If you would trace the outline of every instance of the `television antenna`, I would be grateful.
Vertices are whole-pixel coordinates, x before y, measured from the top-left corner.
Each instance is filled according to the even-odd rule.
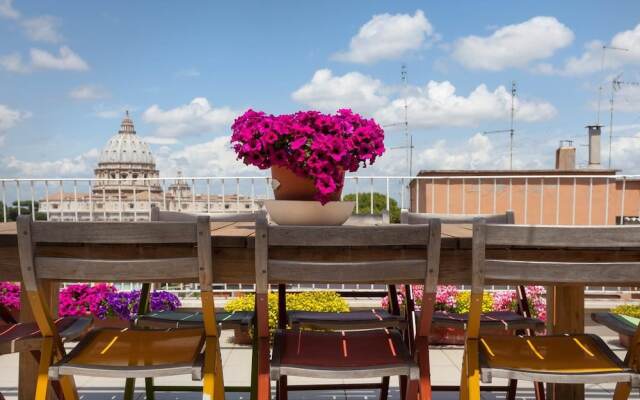
[[[612,46],[603,45],[602,50],[601,65],[600,72],[601,78],[604,73],[604,69],[606,54],[606,50],[623,51],[628,52],[630,49],[616,47]],[[600,125],[601,102],[602,98],[603,85],[601,80],[598,91],[598,99],[597,112],[596,125]]]
[[[509,147],[509,169],[512,170],[513,168],[513,154],[514,134],[515,132],[514,127],[515,105],[515,99],[517,92],[517,86],[515,81],[512,81],[511,86],[511,97],[510,120],[510,128],[508,129],[485,131],[481,132],[482,135],[489,135],[501,133],[509,133],[509,140],[510,138]]]
[[[404,126],[405,145],[392,147],[391,146],[390,150],[403,149],[406,151],[407,168],[409,178],[413,175],[412,160],[413,162],[413,149],[412,136],[409,131],[408,114],[408,102],[407,100],[408,92],[407,68],[406,64],[401,64],[401,80],[403,85],[404,117],[404,121],[385,125],[383,127]]]
[[[620,90],[621,90],[623,86],[633,86],[640,87],[640,82],[622,81],[621,78],[623,73],[619,73],[616,77],[612,79],[611,84],[610,111],[609,136],[608,163],[608,168],[611,169],[612,165],[612,147],[613,125],[614,105],[615,97],[615,93]]]

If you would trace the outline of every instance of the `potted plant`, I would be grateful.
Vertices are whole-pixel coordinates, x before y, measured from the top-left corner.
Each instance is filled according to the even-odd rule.
[[[313,111],[308,111],[276,116],[254,111],[250,109],[235,120],[232,129],[231,142],[238,156],[246,165],[254,165],[261,169],[271,168],[273,181],[274,195],[277,200],[317,200],[323,205],[330,201],[339,200],[344,184],[344,173],[357,171],[361,165],[365,167],[374,163],[377,157],[384,153],[384,130],[372,119],[366,119],[348,109],[342,109],[331,115]]]

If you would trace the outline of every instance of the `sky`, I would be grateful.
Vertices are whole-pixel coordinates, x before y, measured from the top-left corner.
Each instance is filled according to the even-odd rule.
[[[178,170],[189,176],[262,175],[266,173],[239,163],[229,145],[230,126],[235,118],[249,108],[276,114],[312,109],[328,112],[347,107],[385,126],[387,153],[374,165],[359,174],[407,175],[407,166],[402,128],[406,100],[409,129],[414,142],[413,169],[487,169],[508,167],[508,133],[485,135],[481,132],[509,129],[512,82],[516,82],[514,168],[554,168],[554,151],[560,140],[574,140],[581,167],[587,162],[586,125],[596,123],[599,87],[602,87],[603,163],[607,163],[612,79],[625,81],[615,92],[612,155],[613,166],[627,173],[640,173],[640,86],[632,84],[640,81],[640,2],[634,0],[603,1],[587,0],[562,1],[480,2],[474,0],[451,2],[421,1],[276,1],[192,2],[122,1],[105,2],[0,0],[0,177],[91,177],[101,149],[117,131],[125,109],[130,111],[139,135],[150,143],[162,176],[174,176]],[[407,84],[401,82],[401,65],[406,65]],[[626,50],[607,49],[602,67],[602,45]]]

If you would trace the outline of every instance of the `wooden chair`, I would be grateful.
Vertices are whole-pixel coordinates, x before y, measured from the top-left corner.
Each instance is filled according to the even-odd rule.
[[[508,311],[496,311],[481,314],[480,325],[481,332],[504,330],[519,334],[526,334],[532,336],[537,332],[544,331],[545,323],[538,319],[532,317],[524,285],[518,285],[516,291],[518,308],[516,312]],[[500,214],[467,214],[463,215],[455,214],[411,213],[403,210],[401,214],[401,222],[406,224],[427,223],[432,219],[438,219],[443,224],[453,225],[464,224],[471,224],[477,219],[482,218],[486,223],[501,224],[515,224],[514,212],[510,211]],[[468,313],[462,314],[439,311],[434,311],[432,324],[433,328],[454,328],[460,330],[466,330],[468,323]],[[491,391],[503,391],[507,392],[506,400],[515,400],[517,388],[517,380],[510,380],[508,386],[485,386],[482,390]],[[407,296],[406,306],[407,314],[411,316],[414,312],[414,303],[411,290],[408,286],[404,289]],[[536,382],[534,388],[537,400],[545,400],[544,384]],[[432,390],[459,391],[459,387],[451,386],[434,386]],[[415,326],[410,323],[410,330]],[[409,319],[414,322],[414,317]]]
[[[423,399],[431,399],[429,376],[424,374],[428,362],[428,344],[417,355],[417,364],[406,347],[399,332],[395,330],[383,329],[352,332],[340,331],[322,332],[306,330],[276,330],[274,337],[273,356],[269,365],[268,284],[307,283],[363,283],[392,284],[398,282],[419,282],[425,285],[424,312],[420,322],[417,337],[422,342],[427,341],[431,320],[431,310],[435,302],[440,250],[440,224],[434,220],[428,225],[403,226],[395,225],[369,227],[351,226],[276,226],[267,224],[266,216],[262,215],[257,219],[256,230],[257,331],[259,340],[258,400],[267,400],[270,396],[270,378],[281,382],[281,378],[288,376],[347,379],[352,378],[380,378],[393,375],[406,376],[407,383],[404,393],[407,400],[415,400],[419,390]],[[376,258],[366,247],[390,246],[398,252],[396,257],[383,261]],[[426,253],[419,259],[406,259],[400,246],[425,246]],[[336,254],[344,254],[344,260],[327,262],[306,260],[322,260],[322,254],[329,250]],[[288,247],[299,248],[302,260],[277,255]],[[287,400],[286,386],[278,390],[280,400]],[[362,249],[356,262],[348,253]]]
[[[19,255],[24,286],[37,323],[43,336],[36,391],[36,400],[45,399],[50,379],[59,380],[66,400],[78,399],[73,375],[130,378],[142,378],[190,374],[194,380],[204,380],[203,395],[218,399],[224,398],[224,392],[217,325],[215,319],[212,285],[212,251],[208,216],[198,217],[197,222],[100,223],[92,222],[34,222],[26,215],[17,221]],[[205,328],[151,330],[131,328],[123,329],[106,328],[93,330],[67,355],[63,346],[59,332],[52,319],[41,288],[44,281],[71,280],[73,281],[134,282],[199,281]],[[59,251],[46,253],[50,244],[86,247],[86,257],[62,257]],[[152,258],[149,253],[166,255],[167,258]]]
[[[279,284],[279,329],[286,329],[288,324],[292,329],[333,330],[358,330],[392,328],[404,331],[407,327],[407,319],[400,315],[396,287],[395,285],[388,285],[389,310],[379,308],[368,310],[344,312],[286,311],[286,285]],[[343,224],[349,226],[370,226],[389,225],[389,212],[385,211],[379,214],[354,214]],[[364,383],[358,388],[380,389],[380,400],[386,400],[388,396],[389,377],[384,377],[380,383],[368,385]],[[326,389],[327,385],[305,385],[305,390],[319,390]],[[288,387],[286,377],[282,377],[279,389]]]
[[[580,285],[599,284],[627,285],[632,282],[640,282],[640,261],[610,262],[595,261],[591,262],[572,261],[565,255],[560,261],[550,260],[540,261],[513,253],[508,260],[486,258],[488,248],[495,246],[516,246],[520,248],[570,249],[602,249],[606,258],[607,248],[640,248],[640,227],[629,226],[615,227],[501,225],[487,224],[481,220],[473,225],[473,267],[471,305],[463,363],[461,383],[461,399],[480,399],[480,381],[490,382],[493,377],[550,383],[588,384],[617,383],[614,400],[627,399],[632,387],[640,387],[640,379],[637,346],[640,342],[640,331],[636,330],[631,349],[623,363],[597,335],[573,334],[529,337],[525,336],[488,336],[480,333],[480,321],[482,297],[485,280],[496,282],[524,282],[547,285],[574,284]],[[597,260],[603,257],[593,257]]]
[[[18,323],[4,306],[0,304],[0,355],[15,353],[26,352],[30,352],[37,361],[40,357],[40,351],[42,343],[42,336],[37,323]],[[92,322],[92,318],[88,317],[64,317],[55,319],[53,322],[60,333],[60,338],[63,343],[74,340],[84,334],[90,329]],[[53,387],[60,398],[62,393],[60,387]],[[0,392],[0,400],[5,399]]]
[[[162,311],[154,312],[149,310],[151,283],[144,283],[141,288],[140,301],[136,326],[144,328],[185,328],[202,327],[204,323],[203,311],[199,309],[188,310],[184,309],[176,311]],[[249,330],[253,325],[255,313],[250,311],[244,312],[216,312],[215,317],[220,329],[242,329]],[[157,206],[152,206],[151,213],[151,220],[161,222],[196,222],[199,215],[181,212],[161,211]],[[199,391],[202,387],[194,386],[161,386],[155,385],[152,378],[146,378],[145,383],[145,390],[146,400],[154,400],[156,391]],[[222,214],[209,214],[209,222],[250,222],[255,223],[256,218],[254,213],[224,213]],[[251,392],[254,398],[253,385],[247,387],[243,386],[237,387],[225,386],[225,392]],[[135,385],[135,379],[127,379],[126,392],[132,395]],[[252,383],[254,382],[256,374],[254,361],[252,368]],[[215,239],[212,244],[215,246]]]

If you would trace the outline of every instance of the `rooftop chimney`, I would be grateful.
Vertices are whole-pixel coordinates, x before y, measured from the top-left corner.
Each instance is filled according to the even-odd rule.
[[[573,145],[573,142],[569,140],[561,140],[559,147],[556,151],[556,164],[555,166],[556,170],[574,170],[576,167],[576,149]]]
[[[597,169],[602,168],[600,163],[601,153],[600,143],[601,135],[601,125],[590,125],[592,126],[587,126],[588,130],[589,142],[589,161],[588,168]]]

